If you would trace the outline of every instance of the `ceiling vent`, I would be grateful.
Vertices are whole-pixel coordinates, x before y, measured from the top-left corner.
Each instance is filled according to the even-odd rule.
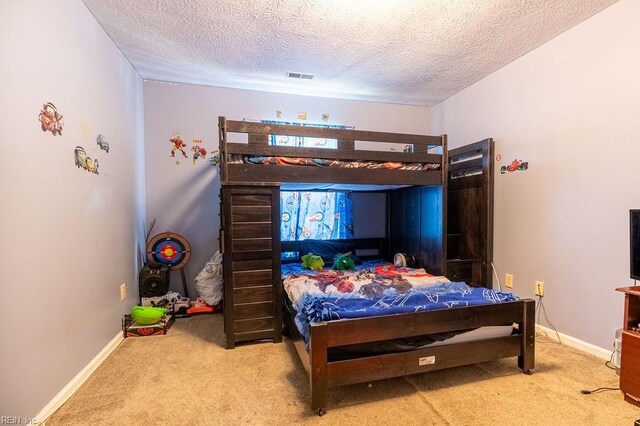
[[[299,73],[293,72],[288,72],[287,76],[291,78],[302,79],[310,80],[314,78],[314,75],[308,74]]]

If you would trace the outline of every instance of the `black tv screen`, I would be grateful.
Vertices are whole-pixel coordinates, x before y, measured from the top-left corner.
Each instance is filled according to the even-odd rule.
[[[631,279],[640,280],[640,209],[633,210],[630,210],[630,271]]]

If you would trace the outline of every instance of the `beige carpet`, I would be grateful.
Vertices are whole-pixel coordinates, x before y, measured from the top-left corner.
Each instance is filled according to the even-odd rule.
[[[376,382],[369,388],[365,385],[353,385],[330,390],[328,413],[321,418],[313,414],[308,405],[308,378],[291,342],[287,340],[282,344],[265,343],[244,345],[228,351],[223,348],[222,318],[219,314],[178,320],[166,336],[126,339],[74,396],[47,421],[45,425],[208,425],[225,424],[279,425],[309,423],[328,425],[372,424],[439,425],[479,425],[484,424],[525,425],[633,425],[634,420],[640,418],[640,410],[622,400],[618,390],[589,395],[579,394],[580,389],[617,385],[618,377],[599,359],[564,346],[556,346],[549,340],[537,340],[537,368],[532,376],[524,375],[516,368],[516,358]]]

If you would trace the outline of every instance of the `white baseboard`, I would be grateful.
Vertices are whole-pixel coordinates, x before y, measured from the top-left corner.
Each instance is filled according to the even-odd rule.
[[[610,360],[613,349],[605,349],[568,335],[562,333],[558,333],[562,343],[579,350],[595,356],[604,360]],[[536,325],[536,331],[544,332],[549,336],[547,337],[557,340],[556,332],[552,329],[541,325]]]
[[[45,421],[69,399],[92,374],[100,365],[118,346],[124,339],[122,331],[120,332],[79,372],[38,414],[33,419],[41,423]]]

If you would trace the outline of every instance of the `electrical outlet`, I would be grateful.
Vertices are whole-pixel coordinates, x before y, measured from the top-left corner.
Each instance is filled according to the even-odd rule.
[[[513,288],[513,275],[507,273],[505,276],[505,286],[508,288]]]
[[[120,287],[120,294],[121,300],[125,300],[126,298],[126,283],[122,283]]]
[[[535,295],[543,297],[544,295],[544,282],[542,281],[535,281]]]

